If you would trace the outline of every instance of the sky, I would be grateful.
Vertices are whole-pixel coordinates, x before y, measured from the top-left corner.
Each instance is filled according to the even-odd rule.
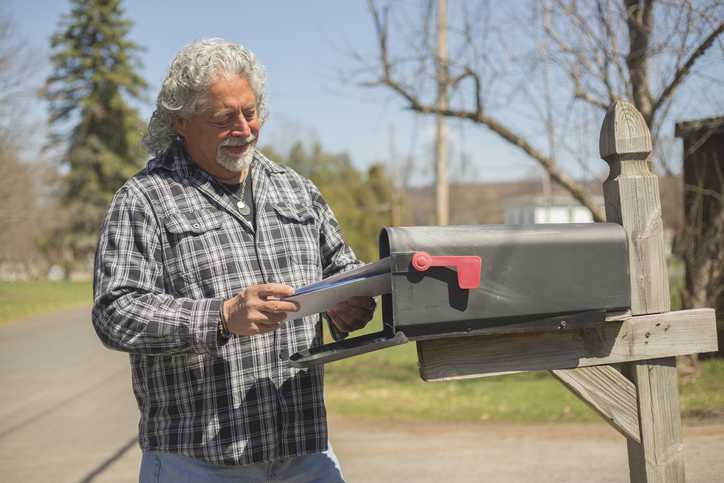
[[[299,139],[309,145],[318,141],[326,153],[347,153],[359,170],[379,161],[389,165],[393,145],[400,164],[409,156],[415,160],[415,174],[410,181],[412,185],[429,184],[432,179],[435,119],[411,113],[397,100],[383,90],[360,87],[342,80],[343,74],[352,72],[357,66],[348,52],[354,50],[368,54],[375,53],[375,30],[364,0],[250,1],[196,0],[124,0],[125,17],[133,22],[129,39],[146,49],[138,54],[143,65],[140,73],[149,85],[148,103],[138,106],[142,119],[147,120],[168,64],[182,47],[197,38],[218,37],[243,45],[255,53],[266,69],[268,82],[267,98],[270,115],[261,132],[259,146],[270,144],[283,153]],[[452,129],[451,138],[450,178],[454,181],[462,166],[460,153],[464,153],[468,160],[465,181],[500,182],[538,175],[540,171],[533,162],[480,127],[468,127],[462,132]],[[57,29],[61,15],[70,12],[71,6],[67,0],[6,0],[10,14],[14,17],[19,34],[27,37],[37,55],[47,57],[50,52],[49,38]],[[38,106],[34,112],[39,119],[46,115],[45,106]],[[50,69],[42,74],[41,83]]]

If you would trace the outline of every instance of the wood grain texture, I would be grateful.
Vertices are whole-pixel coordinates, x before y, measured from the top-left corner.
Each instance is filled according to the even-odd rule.
[[[626,230],[629,243],[629,259],[632,294],[631,310],[634,316],[667,312],[671,309],[658,184],[658,179],[649,169],[648,159],[651,154],[650,133],[643,118],[633,105],[625,101],[617,101],[611,106],[603,122],[599,144],[601,157],[610,165],[610,174],[603,187],[608,221],[621,224]],[[648,360],[622,363],[622,373],[632,381],[637,392],[640,441],[628,439],[630,479],[635,482],[674,482],[685,481],[685,476],[676,369],[673,354],[651,356]],[[682,345],[683,341],[676,337],[669,341],[672,346]],[[717,340],[714,334],[710,339]]]
[[[417,345],[421,379],[427,381],[436,381],[490,376],[508,373],[540,370],[567,369],[713,351],[717,346],[715,313],[713,309],[696,309],[652,315],[633,317],[623,321],[609,321],[599,328],[587,329],[504,334],[418,341]]]
[[[640,443],[640,436],[636,387],[620,373],[610,366],[595,366],[577,369],[548,371],[553,376],[582,401],[621,434],[627,438]]]
[[[637,389],[639,408],[639,421],[641,436],[641,443],[627,438],[629,460],[630,478],[632,482],[685,482],[685,472],[683,442],[680,420],[680,412],[675,357],[636,362],[622,365],[622,373],[634,383]]]
[[[651,152],[651,136],[643,118],[633,105],[625,101],[615,103],[609,110],[602,125],[599,147],[602,158],[610,165],[610,175],[603,185],[607,221],[621,224],[626,230],[629,243],[629,258],[632,295],[632,311],[634,315],[665,312],[670,310],[670,302],[658,179],[649,169],[647,159]]]

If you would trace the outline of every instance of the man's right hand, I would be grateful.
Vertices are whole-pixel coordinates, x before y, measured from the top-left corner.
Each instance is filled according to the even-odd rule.
[[[267,333],[276,330],[281,327],[281,322],[286,319],[287,312],[297,312],[300,304],[290,301],[284,301],[279,298],[293,295],[295,290],[291,286],[274,283],[250,286],[231,299],[226,301],[223,308],[227,327],[230,333],[249,336]]]

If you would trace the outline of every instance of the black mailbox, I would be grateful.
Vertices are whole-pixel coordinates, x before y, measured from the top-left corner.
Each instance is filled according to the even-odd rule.
[[[316,347],[293,355],[289,362],[296,367],[312,366],[407,342],[426,339],[513,332],[574,329],[603,325],[608,313],[629,310],[631,297],[627,237],[622,226],[611,223],[589,224],[494,225],[468,226],[383,228],[380,234],[380,258],[389,257],[391,270],[391,293],[382,295],[383,331]]]

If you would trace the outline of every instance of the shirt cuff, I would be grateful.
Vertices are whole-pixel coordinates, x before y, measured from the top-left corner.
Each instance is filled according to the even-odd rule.
[[[220,349],[229,340],[219,337],[219,314],[225,299],[219,298],[217,299],[211,299],[201,300],[195,303],[192,309],[190,333],[191,343],[194,352],[201,354],[207,354],[216,357]]]

